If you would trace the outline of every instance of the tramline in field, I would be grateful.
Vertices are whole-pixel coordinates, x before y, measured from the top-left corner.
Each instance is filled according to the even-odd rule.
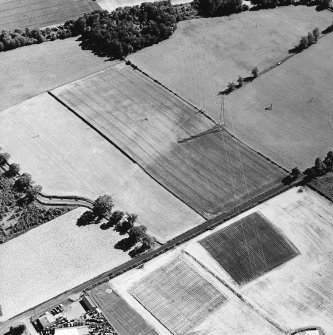
[[[64,103],[97,129],[119,148],[134,160],[152,177],[189,206],[206,217],[235,206],[235,202],[250,198],[274,186],[279,185],[284,174],[282,170],[256,153],[224,131],[209,131],[216,125],[211,120],[159,85],[131,68],[123,64],[114,66],[102,72],[65,86],[56,89],[51,92]]]
[[[210,283],[205,279],[191,266],[187,262],[180,258],[176,259],[161,267],[149,274],[137,283],[131,288],[130,293],[147,309],[168,329],[175,334],[185,334],[196,325],[201,322],[211,313],[220,307],[227,299]]]

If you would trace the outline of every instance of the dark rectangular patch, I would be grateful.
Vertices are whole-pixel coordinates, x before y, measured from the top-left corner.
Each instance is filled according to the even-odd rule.
[[[292,244],[288,239],[275,229],[272,223],[260,214],[256,212],[205,238],[200,243],[212,256],[228,273],[238,284],[245,284],[293,258],[299,254],[298,250]]]

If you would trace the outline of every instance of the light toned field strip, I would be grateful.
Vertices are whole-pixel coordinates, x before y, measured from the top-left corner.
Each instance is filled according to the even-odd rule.
[[[47,94],[42,95],[0,112],[0,142],[2,147],[12,155],[12,161],[19,162],[23,171],[31,173],[35,181],[43,186],[43,191],[47,194],[84,196],[93,199],[102,194],[109,194],[113,195],[117,209],[136,213],[139,217],[139,222],[146,225],[150,233],[162,241],[167,240],[203,222],[203,218],[189,208],[153,180],[136,165],[127,158],[117,149],[72,113]]]
[[[192,208],[206,216],[217,213],[226,209],[227,203],[249,197],[262,192],[272,186],[279,184],[283,175],[282,171],[225,132],[215,132],[200,136],[181,143],[179,141],[212,129],[214,123],[178,98],[151,80],[124,64],[119,64],[97,74],[56,89],[51,92],[66,105],[97,129],[131,157],[151,176]]]
[[[129,256],[121,250],[114,249],[114,244],[122,238],[111,229],[107,230],[100,229],[99,225],[77,226],[76,221],[86,209],[78,208],[56,219],[42,225],[0,246],[0,302],[3,314],[2,319],[7,319],[16,315],[96,276],[129,260]]]
[[[98,5],[103,9],[105,10],[112,11],[117,8],[119,7],[132,6],[140,5],[142,3],[147,1],[139,0],[97,0]],[[191,0],[171,0],[171,3],[174,5],[191,2]]]
[[[333,212],[333,204],[313,191],[307,188],[294,188],[248,211],[229,221],[227,225],[217,228],[212,232],[208,232],[190,242],[185,250],[223,281],[263,313],[280,325],[286,332],[309,325],[321,326],[327,334],[331,334],[333,327],[332,317],[333,309],[333,267],[332,258],[333,248],[332,244],[333,234],[332,222]],[[200,244],[196,242],[223,228],[256,211],[260,211],[283,234],[292,242],[301,254],[245,285],[238,285],[218,263],[209,254]]]

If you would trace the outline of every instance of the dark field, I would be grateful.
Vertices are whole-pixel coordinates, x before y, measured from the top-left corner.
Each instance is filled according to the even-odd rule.
[[[96,128],[133,159],[152,177],[192,208],[206,217],[210,214],[216,214],[230,206],[235,206],[235,202],[247,199],[279,184],[284,173],[276,166],[254,152],[224,131],[203,133],[215,126],[210,120],[151,80],[124,65],[117,65],[98,74],[54,90],[53,94]],[[202,133],[202,135],[183,142],[178,141]]]
[[[212,312],[221,306],[227,300],[212,284],[207,281],[189,265],[178,257],[177,259],[159,268],[151,273],[135,284],[130,293],[168,329],[173,333],[178,334],[187,334],[189,330],[202,321]]]
[[[68,20],[76,18],[85,13],[87,13],[100,8],[97,3],[91,0],[13,0],[4,0],[0,2],[0,29],[13,30],[16,28],[23,28],[27,27],[34,28],[39,28],[56,24],[61,24]]]
[[[310,185],[316,190],[320,193],[322,194],[333,202],[333,172],[330,173],[326,175],[315,179],[310,182]]]
[[[287,239],[287,238],[277,231],[271,223],[260,214],[256,212],[236,222],[201,241],[202,245],[212,256],[228,273],[238,284],[245,284],[293,258],[299,254],[297,250]]]
[[[90,291],[90,295],[98,305],[107,319],[114,327],[117,331],[119,335],[158,335],[158,333],[148,325],[136,311],[129,306],[125,300],[124,300],[114,292],[111,292],[110,286],[105,283],[96,287]],[[110,293],[109,293],[105,290],[110,290]]]

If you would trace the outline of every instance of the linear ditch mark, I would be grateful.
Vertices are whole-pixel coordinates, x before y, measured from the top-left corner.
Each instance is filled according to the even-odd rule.
[[[171,194],[181,202],[191,209],[203,219],[207,219],[205,216],[193,207],[185,202],[176,194],[167,188],[155,177],[150,173],[139,163],[130,155],[96,127],[82,116],[55,95],[50,91],[48,91],[48,94],[65,107],[80,119],[93,129],[101,136],[117,149],[126,157],[133,163],[140,167],[144,172],[146,174],[159,185],[164,189]]]
[[[288,331],[283,330],[277,322],[276,322],[268,316],[263,313],[260,309],[256,307],[249,301],[243,297],[241,293],[240,293],[219,276],[217,275],[195,257],[188,252],[188,251],[184,250],[184,253],[192,259],[197,263],[207,272],[211,275],[221,283],[229,290],[239,299],[252,310],[263,318],[277,329],[285,334],[288,334]]]

